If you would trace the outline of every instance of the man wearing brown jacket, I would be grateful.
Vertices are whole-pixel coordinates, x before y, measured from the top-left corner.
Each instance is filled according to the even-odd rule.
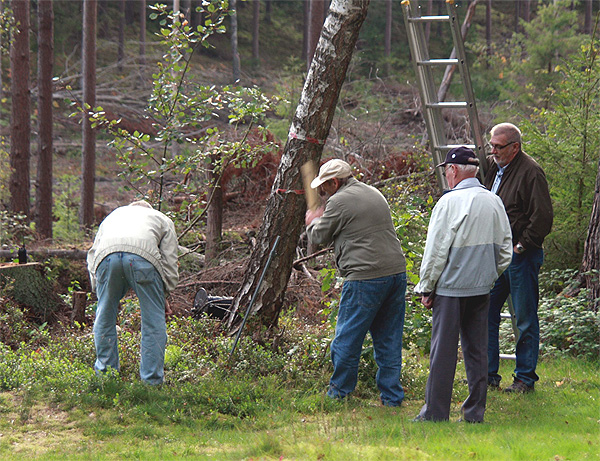
[[[539,378],[536,372],[539,348],[539,328],[538,313],[539,289],[538,276],[543,260],[542,244],[552,225],[553,211],[545,174],[537,162],[522,150],[521,131],[514,125],[506,122],[492,127],[490,142],[493,154],[488,158],[490,167],[485,180],[485,186],[500,197],[508,215],[512,231],[513,247],[512,263],[496,282],[490,296],[490,306],[488,320],[488,386],[498,388],[502,377],[498,374],[499,364],[499,333],[500,313],[506,299],[511,295],[513,303],[519,335],[516,347],[516,364],[513,383],[503,391],[521,393],[533,391],[535,383]]]

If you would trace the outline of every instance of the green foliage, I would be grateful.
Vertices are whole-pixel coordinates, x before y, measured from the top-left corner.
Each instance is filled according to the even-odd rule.
[[[216,0],[202,4],[203,23],[194,30],[180,16],[168,11],[166,5],[155,5],[149,19],[159,21],[161,44],[167,49],[153,76],[153,84],[146,111],[147,117],[153,121],[154,134],[126,130],[119,125],[120,120],[108,120],[102,107],[82,109],[89,114],[94,127],[103,127],[115,138],[109,143],[118,150],[117,164],[123,169],[121,175],[138,194],[161,207],[165,200],[177,194],[186,198],[180,209],[180,214],[171,216],[178,222],[196,213],[196,220],[204,213],[207,203],[213,198],[205,190],[220,184],[221,176],[227,166],[252,167],[269,143],[264,142],[262,147],[255,147],[246,141],[253,126],[261,119],[271,103],[258,89],[227,86],[220,88],[198,83],[192,71],[194,54],[202,47],[210,47],[208,40],[212,35],[225,33],[224,24],[228,3],[222,0]],[[224,117],[233,129],[225,136],[218,127],[218,123],[225,123]],[[190,181],[171,181],[172,176],[179,178],[196,178]],[[212,171],[212,182],[207,184],[206,171]],[[200,172],[199,179],[192,174]]]
[[[405,255],[407,268],[407,281],[408,279],[406,314],[404,330],[404,348],[408,350],[415,349],[429,352],[431,330],[431,311],[424,307],[420,301],[420,297],[414,293],[413,289],[419,280],[419,271],[425,243],[430,214],[435,204],[433,197],[422,193],[430,187],[427,182],[417,176],[402,185],[396,186],[396,191],[390,194],[394,197],[390,201],[393,221]]]
[[[570,288],[574,287],[577,271],[571,270],[552,270],[541,274],[540,278],[541,296],[539,308],[541,352],[546,355],[555,356],[564,356],[568,355],[589,360],[600,360],[600,313],[594,312],[589,301],[587,290],[580,290],[574,294],[570,295]]]
[[[53,214],[57,219],[53,226],[53,235],[56,240],[73,244],[83,241],[85,235],[80,227],[78,213],[80,201],[80,185],[81,181],[79,177],[71,174],[64,174],[56,178],[57,185],[54,200]]]
[[[553,299],[545,299],[540,303],[539,310],[540,321],[544,326],[540,331],[541,352],[555,356],[569,355],[588,360],[600,360],[600,313],[594,311],[589,304],[587,290],[580,290],[578,294],[572,297],[560,295]]]
[[[524,32],[515,33],[506,42],[496,45],[490,60],[480,45],[475,46],[475,55],[480,57],[474,73],[475,79],[483,77],[477,86],[484,97],[490,98],[495,97],[501,102],[494,110],[500,116],[513,120],[529,113],[536,107],[550,107],[545,89],[560,79],[556,67],[561,61],[574,52],[586,37],[573,32],[578,29],[577,12],[570,8],[570,2],[563,0],[540,5],[530,22],[521,21],[520,26]]]
[[[587,234],[594,193],[600,138],[600,41],[596,38],[593,42],[589,40],[580,44],[579,51],[571,56],[556,67],[556,75],[561,77],[547,88],[548,108],[536,109],[530,121],[524,122],[523,127],[527,132],[527,138],[531,140],[527,149],[543,166],[548,177],[555,213],[553,231],[547,239],[547,245],[559,250],[560,260],[549,261],[552,267],[573,267],[580,263],[583,253],[583,247]]]

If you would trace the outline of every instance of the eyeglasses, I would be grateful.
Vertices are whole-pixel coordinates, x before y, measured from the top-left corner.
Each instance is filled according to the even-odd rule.
[[[451,165],[446,165],[444,168],[444,169],[442,173],[445,178],[447,175],[447,171],[450,169]]]
[[[516,143],[516,141],[515,141],[502,145],[490,143],[489,146],[492,148],[490,149],[495,149],[498,151],[503,149],[512,144]]]

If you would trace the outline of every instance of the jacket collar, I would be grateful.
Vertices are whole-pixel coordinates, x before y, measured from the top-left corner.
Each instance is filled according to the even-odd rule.
[[[480,182],[477,178],[468,178],[464,179],[452,189],[450,190],[452,191],[470,188],[477,187],[485,188]]]

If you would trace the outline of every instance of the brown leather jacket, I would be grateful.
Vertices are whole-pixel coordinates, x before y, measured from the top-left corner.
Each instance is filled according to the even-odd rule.
[[[541,248],[545,237],[549,234],[553,220],[553,210],[546,178],[544,172],[538,163],[531,157],[521,150],[505,169],[497,194],[502,200],[509,218],[514,246],[519,242],[526,248]],[[484,183],[488,190],[492,187],[498,168],[492,157],[488,157],[489,168]]]

